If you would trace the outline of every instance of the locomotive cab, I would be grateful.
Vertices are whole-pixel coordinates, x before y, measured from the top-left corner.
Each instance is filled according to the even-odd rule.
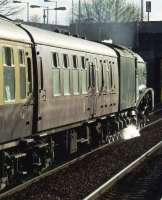
[[[146,88],[147,86],[147,81],[146,83],[147,77],[147,75],[146,64],[142,58],[138,55],[136,53],[135,57],[136,55],[137,61],[136,77],[136,85],[137,93],[136,97],[137,95],[137,100],[138,100],[140,96]]]
[[[149,120],[149,114],[154,108],[154,92],[152,88],[147,88],[147,73],[146,64],[142,58],[139,55],[135,54],[136,60],[136,99],[137,103],[138,117],[140,125],[144,126]]]

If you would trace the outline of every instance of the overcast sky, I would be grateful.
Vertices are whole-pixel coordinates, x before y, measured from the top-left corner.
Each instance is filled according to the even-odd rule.
[[[62,6],[66,6],[67,10],[65,11],[57,11],[58,12],[58,24],[67,25],[68,25],[71,18],[71,10],[72,0],[57,0],[58,6],[58,7]],[[150,20],[159,21],[161,20],[162,22],[162,0],[152,0],[152,11],[150,15]],[[55,6],[55,2],[45,3],[44,4],[44,0],[29,0],[27,1],[31,3],[29,4],[34,4],[52,7],[54,8]],[[34,15],[38,15],[40,18],[41,22],[43,22],[43,10],[40,8],[30,8],[30,16]],[[26,8],[24,5],[24,9],[22,13],[16,15],[15,18],[18,18],[26,20]],[[49,16],[49,21],[50,23],[54,23],[55,21],[55,11],[50,11]],[[134,1],[135,3],[140,5],[141,0],[128,0],[130,1]],[[145,10],[145,4],[146,0],[144,0],[144,12]],[[77,2],[78,4],[78,0],[74,0],[75,5]],[[145,15],[147,16],[146,12]],[[22,0],[24,1],[26,0]],[[82,1],[84,0],[80,0]]]

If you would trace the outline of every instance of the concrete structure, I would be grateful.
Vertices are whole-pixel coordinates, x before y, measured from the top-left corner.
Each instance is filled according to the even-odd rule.
[[[137,23],[105,23],[101,24],[97,23],[87,23],[83,24],[80,24],[79,33],[79,35],[85,36],[88,40],[99,41],[101,41],[107,39],[112,39],[114,44],[120,44],[131,48],[132,47],[135,45],[137,39],[137,35],[138,29]],[[73,35],[74,34],[78,33],[78,25],[76,24],[74,24],[70,26],[70,31]]]
[[[148,69],[147,67],[148,75],[148,86],[153,87],[155,91],[156,102],[158,103],[162,102],[162,54],[162,22],[144,22],[139,25],[139,30],[137,44],[134,48],[145,60],[147,63]]]

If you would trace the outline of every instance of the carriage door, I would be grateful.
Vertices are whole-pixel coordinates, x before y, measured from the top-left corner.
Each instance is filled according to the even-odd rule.
[[[43,53],[44,53],[40,47],[38,49],[37,47],[37,52],[39,52],[39,55],[37,55],[38,74],[38,100],[39,98],[38,103],[38,131],[42,131],[46,129],[46,126],[48,126],[48,121],[46,121],[46,117],[45,112],[46,112],[45,110],[47,105],[46,92],[44,81],[45,81],[44,78],[44,74],[43,61],[42,57]],[[48,63],[47,61],[46,63]]]
[[[103,107],[104,107],[103,109],[104,115],[110,114],[111,113],[110,104],[111,100],[110,89],[110,71],[107,58],[104,59],[103,68],[103,76],[104,80],[103,87]]]
[[[105,93],[106,95],[105,86],[105,70],[103,58],[101,55],[98,60],[97,58],[95,61],[96,65],[96,111],[95,116],[98,117],[104,115],[105,111]]]
[[[118,76],[118,69],[117,60],[113,59],[110,61],[109,62],[110,78],[110,105],[111,112],[113,113],[118,111],[119,93],[119,84],[118,79],[119,81]]]
[[[33,121],[32,122],[33,112],[33,97],[32,93],[33,89],[33,78],[32,73],[33,75],[32,57],[32,53],[30,48],[26,48],[24,53],[22,49],[19,49],[19,58],[20,76],[20,98],[24,100],[26,95],[26,99],[23,107],[24,115],[26,115],[25,118],[26,128],[26,132],[30,135],[32,131]],[[23,55],[26,54],[25,58],[25,62],[23,65]]]
[[[89,112],[90,118],[91,118],[95,115],[96,111],[96,101],[95,90],[96,80],[95,67],[92,57],[89,57],[87,61],[88,61],[87,65],[88,63],[88,109],[87,109]]]

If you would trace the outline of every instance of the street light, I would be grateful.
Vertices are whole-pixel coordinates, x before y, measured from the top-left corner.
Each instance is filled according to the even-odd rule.
[[[29,2],[25,2],[16,0],[14,0],[13,3],[25,3],[27,6],[27,22],[29,22]]]
[[[53,1],[49,0],[44,0],[44,2],[50,2],[48,3],[53,2],[55,2],[55,8],[57,8],[57,0]],[[55,16],[55,23],[57,26],[57,10],[59,9],[56,9]],[[48,12],[48,11],[47,10],[47,12]]]
[[[74,0],[72,0],[72,25],[74,21]]]
[[[60,7],[50,8],[42,6],[34,5],[29,6],[32,8],[43,8],[44,10],[44,15],[43,13],[44,21],[45,24],[45,17],[46,19],[45,11],[47,11],[47,25],[48,23],[48,19],[49,15],[48,11],[51,10],[57,10],[55,11],[59,10],[63,10],[61,11],[66,10],[66,7]]]
[[[62,11],[66,10],[66,7],[56,7],[51,9],[47,7],[46,11],[47,9],[47,23],[48,25],[49,12],[49,10],[55,10],[56,11],[55,20],[55,25],[57,25],[57,10],[62,10]]]
[[[143,21],[144,17],[143,8],[143,4],[144,4],[143,0],[141,0],[141,21]]]
[[[41,8],[43,6],[34,5],[30,5],[31,8]]]
[[[79,12],[78,19],[78,34],[80,34],[80,30],[81,18],[81,0],[79,0],[78,5],[78,14]]]
[[[46,15],[45,10],[49,9],[47,8],[49,7],[44,8],[46,7],[35,5],[30,5],[31,8],[43,8],[43,17],[44,23],[45,25],[45,21]],[[48,14],[48,13],[47,12],[47,14]],[[47,22],[48,24],[48,21]]]

